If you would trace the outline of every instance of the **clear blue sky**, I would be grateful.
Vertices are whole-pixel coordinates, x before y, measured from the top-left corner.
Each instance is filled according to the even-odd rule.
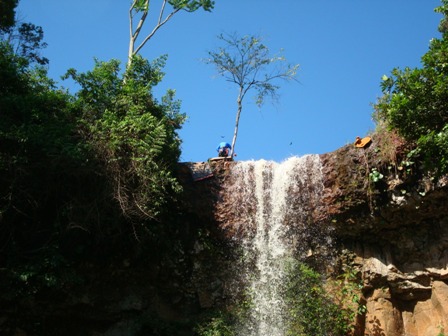
[[[420,67],[420,58],[427,51],[430,38],[439,37],[437,29],[441,16],[432,10],[441,4],[438,0],[217,0],[213,12],[179,13],[150,40],[140,54],[151,60],[162,54],[169,54],[164,81],[155,90],[155,95],[159,100],[168,87],[177,90],[177,98],[182,101],[182,111],[188,114],[188,120],[179,134],[183,141],[181,161],[204,161],[216,155],[215,148],[221,140],[231,141],[235,120],[237,87],[216,76],[215,69],[201,62],[209,50],[215,49],[219,44],[216,36],[222,32],[259,35],[265,38],[264,42],[274,54],[282,48],[289,63],[300,64],[297,83],[281,83],[279,103],[273,106],[269,101],[259,110],[250,96],[246,97],[239,128],[239,135],[235,149],[238,160],[261,159],[281,161],[293,155],[318,154],[329,152],[354,141],[356,136],[364,136],[374,129],[371,105],[380,94],[380,78],[395,67]],[[20,0],[18,11],[19,19],[42,26],[48,46],[43,53],[50,61],[49,75],[64,86],[70,87],[71,83],[61,81],[60,77],[70,67],[82,72],[92,69],[94,56],[100,60],[120,59],[125,64],[129,44],[128,13],[131,0]],[[161,1],[153,0],[153,21]]]

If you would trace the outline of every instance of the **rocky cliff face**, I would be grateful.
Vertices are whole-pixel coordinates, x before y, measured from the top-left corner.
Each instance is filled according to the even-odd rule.
[[[335,226],[335,235],[340,243],[338,247],[354,254],[354,263],[359,270],[363,283],[363,291],[367,313],[359,318],[357,335],[381,335],[394,336],[402,335],[423,336],[438,335],[443,329],[448,330],[448,225],[447,182],[446,178],[435,179],[429,176],[421,174],[418,165],[399,157],[393,162],[385,161],[373,138],[373,144],[367,148],[356,148],[350,145],[328,154],[322,155],[325,181],[325,201],[327,205],[326,224]]]
[[[400,155],[400,147],[394,148],[393,160],[388,159],[374,138],[372,144],[364,148],[359,148],[349,145],[321,156],[324,180],[324,207],[314,220],[321,225],[332,227],[338,253],[352,255],[352,264],[358,271],[363,284],[363,302],[367,309],[366,314],[358,316],[354,335],[417,336],[434,336],[448,329],[448,181],[445,177],[437,179],[422,173],[417,163],[406,161],[406,157]],[[213,222],[220,223],[223,232],[230,236],[237,234],[225,228],[233,227],[226,222],[227,216],[215,209],[230,208],[230,204],[220,204],[219,185],[226,183],[226,173],[233,163],[217,163],[213,165],[215,175],[206,188],[200,191],[201,197],[191,203],[191,209],[206,216],[213,215]],[[194,185],[195,189],[205,186]],[[204,196],[208,201],[203,204]]]
[[[152,240],[142,248],[137,244],[122,244],[133,251],[116,251],[112,245],[102,254],[101,263],[94,256],[64,265],[64,277],[59,285],[48,286],[45,291],[36,292],[26,278],[20,285],[27,293],[4,292],[0,297],[0,333],[6,335],[46,335],[63,333],[67,335],[194,335],[194,328],[202,313],[216,307],[229,306],[232,292],[238,285],[232,277],[232,266],[238,257],[236,239],[239,233],[231,223],[229,198],[223,197],[223,187],[228,181],[233,162],[179,164],[179,175],[184,187],[184,199],[168,223],[160,223]],[[349,145],[321,156],[323,183],[323,196],[317,211],[312,214],[312,224],[329,229],[333,236],[335,252],[351,262],[362,282],[362,302],[368,310],[357,317],[354,335],[415,336],[437,336],[448,330],[448,183],[447,178],[435,179],[422,173],[417,164],[407,161],[400,153],[400,148],[394,148],[392,156],[384,152],[384,147],[376,144],[381,140],[374,137],[370,147],[359,148]],[[10,288],[11,282],[0,269],[0,282],[4,288]],[[75,245],[69,231],[65,239]],[[81,240],[89,239],[88,233],[83,233]],[[207,174],[192,175],[195,170]]]

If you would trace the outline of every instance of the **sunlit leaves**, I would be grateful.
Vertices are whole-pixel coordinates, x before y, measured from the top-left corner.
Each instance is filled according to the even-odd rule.
[[[440,173],[448,172],[448,167],[445,163],[447,158],[445,135],[448,122],[448,37],[443,30],[442,39],[432,39],[428,51],[422,58],[422,67],[413,69],[407,67],[403,69],[396,68],[392,70],[389,76],[384,75],[381,84],[381,88],[384,94],[377,102],[375,106],[377,118],[386,122],[389,126],[409,141],[413,142],[425,149],[419,152],[426,164]],[[445,15],[448,14],[448,1],[442,0],[442,6],[435,10]],[[446,21],[446,17],[443,17],[442,24]]]
[[[208,0],[168,0],[168,2],[173,8],[177,9],[181,9],[185,10],[189,12],[193,12],[197,10],[202,7],[204,10],[209,11],[214,8],[214,1]]]
[[[165,54],[157,58],[151,62],[148,61],[139,56],[133,56],[132,66],[128,68],[126,72],[125,77],[126,82],[132,81],[136,81],[140,83],[147,83],[148,88],[152,88],[162,81],[165,74],[163,71],[168,55]]]
[[[444,15],[439,25],[439,31],[443,33],[444,33],[448,32],[448,22],[447,18],[448,14],[448,1],[446,0],[441,0],[442,5],[436,8],[435,11]]]
[[[115,60],[107,62],[96,61],[94,70],[80,74],[72,70],[69,74],[81,87],[77,95],[81,121],[84,126],[83,134],[95,150],[98,158],[103,162],[115,189],[115,197],[119,203],[124,215],[131,217],[143,217],[156,218],[172,192],[180,188],[171,172],[180,154],[180,141],[176,133],[185,119],[180,113],[180,105],[174,98],[174,91],[170,91],[161,105],[152,98],[152,87],[159,83],[163,76],[162,68],[165,63],[166,55],[150,62],[138,56],[134,56],[134,60],[122,76],[119,62]]]
[[[346,284],[340,287],[340,293],[334,295],[325,288],[325,284],[322,275],[318,273],[305,264],[292,259],[287,266],[287,275],[284,287],[286,301],[289,309],[287,318],[288,326],[287,335],[346,335],[353,320],[353,311],[347,307],[347,302],[339,302],[337,296],[343,297],[347,301],[347,299],[356,300],[354,293]],[[357,302],[352,306],[359,306]]]
[[[147,0],[134,0],[132,5],[135,10],[139,12],[140,11],[147,11],[149,8],[149,1]]]

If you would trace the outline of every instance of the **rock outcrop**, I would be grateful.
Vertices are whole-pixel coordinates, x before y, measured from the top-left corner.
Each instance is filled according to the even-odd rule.
[[[333,152],[321,155],[324,180],[324,208],[315,220],[320,224],[334,228],[334,236],[339,250],[353,255],[352,264],[358,271],[363,284],[363,302],[366,308],[365,314],[358,317],[355,335],[414,336],[436,336],[448,328],[448,179],[444,177],[435,178],[423,173],[418,163],[406,161],[406,157],[400,154],[400,148],[394,148],[393,160],[386,156],[374,137],[371,145],[363,148],[347,145]],[[213,221],[226,227],[225,220],[215,209],[229,205],[219,203],[220,185],[226,184],[226,173],[233,163],[213,163],[215,175],[213,179],[192,186],[189,192],[196,194],[194,189],[200,188],[200,198],[191,201],[191,209],[206,216],[213,215]],[[234,232],[226,233],[231,236]]]
[[[448,203],[448,191],[446,178],[436,178],[421,174],[418,165],[413,162],[385,162],[374,140],[373,145],[365,149],[359,149],[349,145],[334,152],[322,155],[324,168],[326,200],[328,207],[327,224],[335,226],[335,235],[339,241],[341,248],[345,248],[355,255],[353,263],[358,269],[363,282],[363,291],[367,312],[362,318],[359,335],[412,336],[434,336],[448,329]]]

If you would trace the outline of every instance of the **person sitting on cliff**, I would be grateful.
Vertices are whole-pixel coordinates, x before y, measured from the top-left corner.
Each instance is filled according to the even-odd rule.
[[[228,143],[226,142],[222,142],[218,145],[217,150],[219,158],[220,157],[228,157],[230,153],[231,147],[232,146]]]

